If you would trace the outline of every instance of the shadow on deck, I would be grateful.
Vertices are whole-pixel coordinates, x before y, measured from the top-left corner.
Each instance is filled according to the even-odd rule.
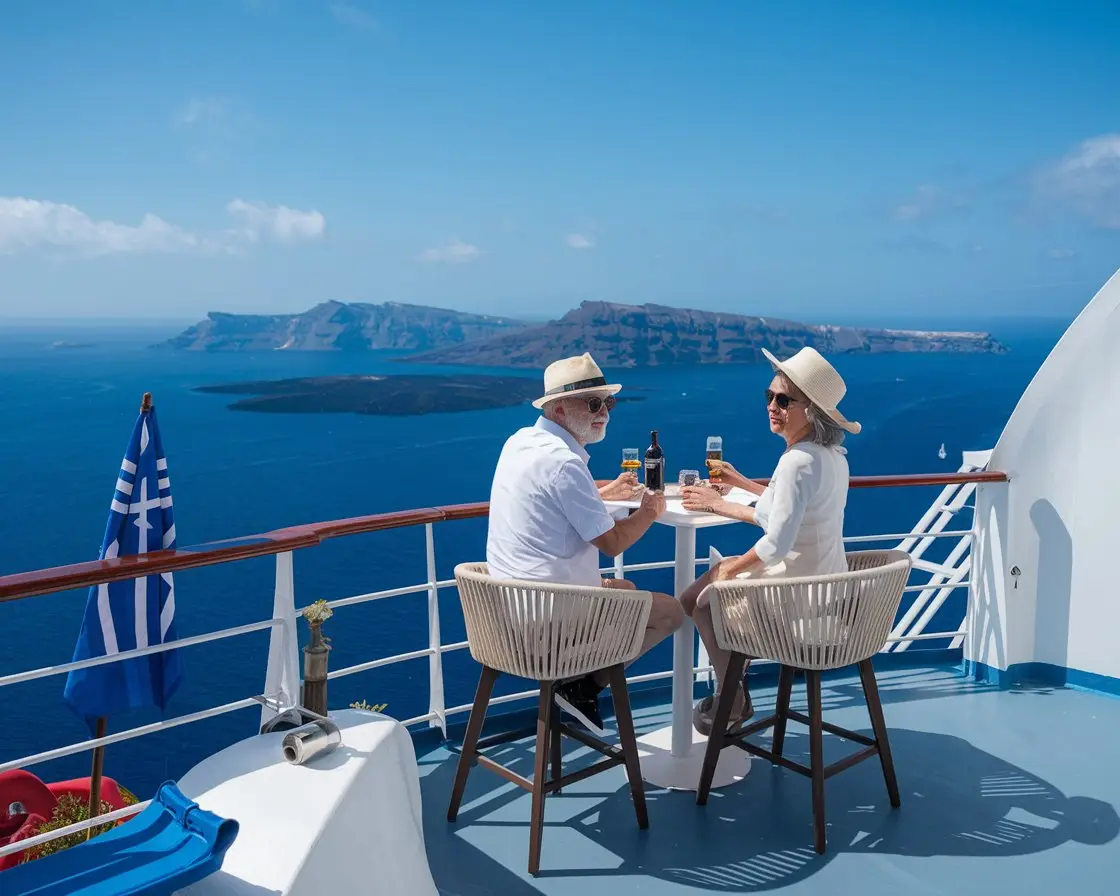
[[[442,747],[420,757],[427,848],[433,873],[443,894],[620,893],[756,892],[929,893],[1056,892],[1065,888],[1082,894],[1115,892],[1114,870],[1120,863],[1120,777],[1115,773],[1112,744],[1120,731],[1120,704],[1110,698],[1064,689],[1009,691],[971,682],[950,666],[881,671],[879,679],[902,798],[901,809],[890,810],[879,764],[872,758],[826,782],[827,854],[813,852],[810,781],[755,758],[746,780],[713,793],[706,808],[695,806],[695,794],[647,787],[650,829],[639,832],[622,770],[614,770],[566,789],[546,802],[541,872],[535,879],[526,873],[530,795],[481,768],[473,769],[457,823],[449,824],[445,817],[457,755]],[[825,681],[825,719],[871,735],[858,676]],[[532,774],[532,743],[522,740],[490,753],[528,778]],[[640,706],[634,714],[641,734],[669,723],[666,705]],[[808,763],[808,739],[801,725],[790,723],[785,755]],[[566,742],[565,772],[593,760],[586,749]],[[760,717],[773,706],[774,687],[751,687]],[[856,746],[825,735],[826,763],[851,751]],[[800,680],[794,690],[794,705],[805,704]]]

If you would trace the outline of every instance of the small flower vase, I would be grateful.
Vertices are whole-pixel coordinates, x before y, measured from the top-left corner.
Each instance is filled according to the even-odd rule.
[[[323,635],[322,624],[332,614],[323,601],[318,601],[303,612],[309,626],[310,638],[308,645],[303,648],[304,658],[304,679],[301,703],[304,707],[323,716],[327,716],[327,691],[328,657],[330,650],[329,639]]]

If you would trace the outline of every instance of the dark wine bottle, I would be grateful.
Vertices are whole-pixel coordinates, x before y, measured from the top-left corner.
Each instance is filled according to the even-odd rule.
[[[657,430],[652,430],[651,435],[651,444],[644,454],[644,480],[646,488],[651,491],[664,491],[664,473],[665,463],[663,450],[659,444]]]

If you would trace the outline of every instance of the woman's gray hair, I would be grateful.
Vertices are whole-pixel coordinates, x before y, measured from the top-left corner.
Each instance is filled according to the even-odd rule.
[[[824,447],[835,447],[842,444],[847,432],[836,423],[821,409],[809,401],[806,410],[806,416],[812,426],[808,439]]]
[[[807,403],[806,416],[812,427],[807,439],[824,447],[834,447],[842,445],[847,432],[835,422],[819,407],[807,398],[801,390],[783,373],[778,370],[777,375],[783,382],[787,390],[796,398]]]

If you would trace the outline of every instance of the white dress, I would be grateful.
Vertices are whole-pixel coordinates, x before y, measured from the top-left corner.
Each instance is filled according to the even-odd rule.
[[[783,453],[768,485],[755,505],[756,522],[765,532],[753,548],[765,565],[763,570],[747,570],[736,577],[743,578],[761,575],[786,577],[833,574],[848,571],[843,539],[843,526],[849,482],[849,470],[845,449],[839,446],[827,448],[811,442],[799,442]],[[702,606],[708,603],[706,588],[696,601]]]

